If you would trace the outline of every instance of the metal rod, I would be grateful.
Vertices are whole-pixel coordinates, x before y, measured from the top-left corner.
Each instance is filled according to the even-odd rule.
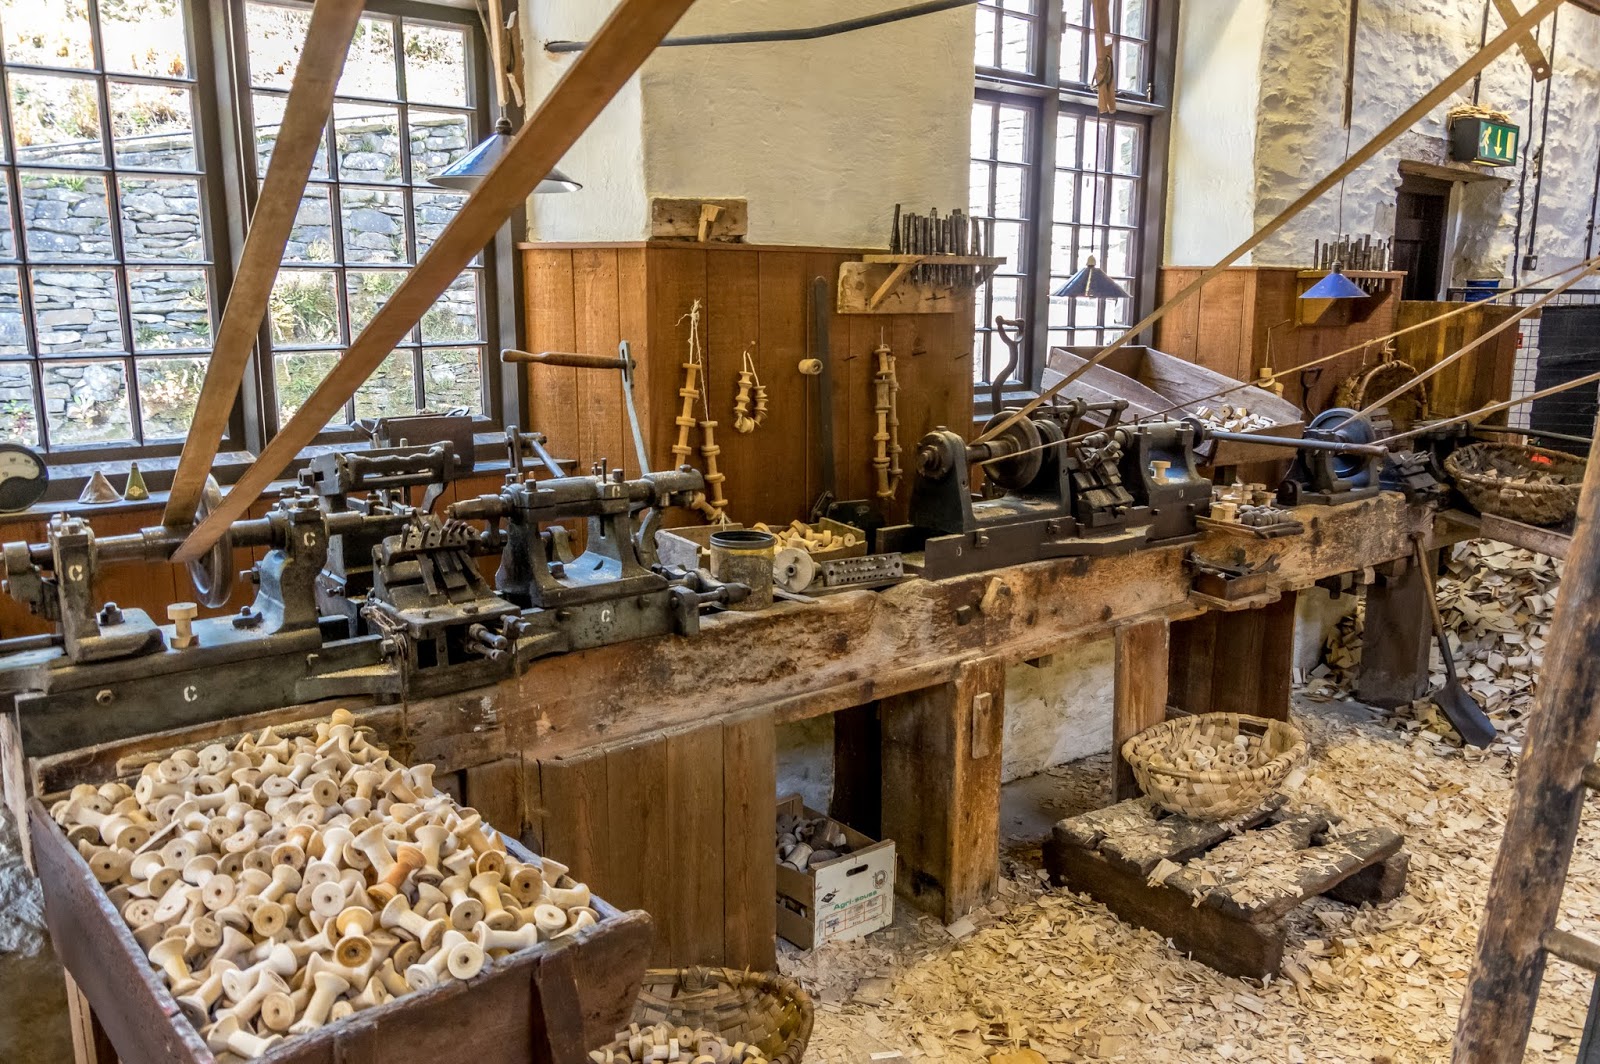
[[[1520,397],[1492,404],[1471,412],[1439,421],[1431,422],[1424,426],[1391,436],[1377,442],[1383,445],[1405,439],[1439,428],[1495,413],[1512,407],[1544,398],[1588,384],[1600,382],[1600,371]],[[1541,435],[1537,431],[1531,429],[1522,434],[1529,435]]]
[[[760,43],[777,43],[813,40],[893,23],[962,7],[974,6],[979,0],[930,0],[922,3],[869,15],[811,27],[669,37],[661,41],[661,47],[674,47]],[[545,44],[545,51],[552,53],[569,53],[583,51],[591,42],[569,41],[550,41]]]

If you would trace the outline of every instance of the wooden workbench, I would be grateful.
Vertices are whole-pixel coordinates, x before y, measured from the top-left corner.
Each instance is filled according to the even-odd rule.
[[[700,637],[643,640],[535,661],[515,680],[457,695],[367,708],[346,701],[404,760],[432,762],[492,823],[516,825],[621,908],[649,909],[660,927],[656,961],[770,966],[773,953],[774,725],[844,710],[840,734],[862,734],[864,705],[869,754],[838,759],[840,793],[877,792],[880,835],[897,841],[899,893],[948,922],[986,901],[997,882],[1005,669],[1112,635],[1118,644],[1115,741],[1163,718],[1169,702],[1165,647],[1172,646],[1172,703],[1193,710],[1195,698],[1275,716],[1287,713],[1294,594],[1338,573],[1367,573],[1408,557],[1416,534],[1432,545],[1433,512],[1386,494],[1339,507],[1302,507],[1305,534],[1266,542],[1209,532],[1198,542],[1114,557],[1041,562],[941,581],[912,580],[883,592],[849,592],[763,611],[707,617]],[[328,712],[324,703],[25,761],[9,719],[0,724],[0,752],[9,802],[132,771],[153,750]],[[1226,561],[1239,549],[1252,563],[1278,556],[1267,591],[1230,605],[1191,594],[1188,551]]]

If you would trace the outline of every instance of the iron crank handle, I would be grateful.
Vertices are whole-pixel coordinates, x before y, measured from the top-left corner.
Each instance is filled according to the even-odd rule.
[[[504,348],[501,353],[501,362],[506,363],[523,363],[575,368],[610,370],[627,370],[627,364],[623,358],[580,353],[546,351],[537,353]]]

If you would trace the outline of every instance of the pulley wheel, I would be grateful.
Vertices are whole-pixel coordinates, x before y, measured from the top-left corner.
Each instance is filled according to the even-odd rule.
[[[992,440],[991,444],[1012,443],[1014,454],[984,466],[985,473],[990,482],[1003,489],[1017,491],[1026,489],[1040,473],[1044,460],[1039,429],[1030,417],[1021,417]],[[1016,413],[1015,409],[1008,409],[996,414],[984,425],[984,434],[999,425]]]
[[[1318,414],[1307,426],[1306,435],[1346,443],[1364,445],[1376,442],[1380,437],[1371,421],[1349,408],[1335,407]],[[1365,476],[1368,469],[1368,459],[1365,455],[1333,453],[1328,455],[1332,472],[1341,479],[1352,481],[1355,487],[1366,487]]]
[[[774,560],[774,583],[785,590],[794,593],[801,593],[814,582],[818,571],[818,565],[809,553],[801,549],[790,547],[778,551]]]
[[[224,533],[207,553],[198,559],[187,563],[188,574],[195,588],[197,601],[208,607],[219,608],[231,599],[235,575],[233,538],[231,528]],[[222,498],[220,488],[214,477],[208,476],[196,512],[195,523],[196,527],[221,505]]]

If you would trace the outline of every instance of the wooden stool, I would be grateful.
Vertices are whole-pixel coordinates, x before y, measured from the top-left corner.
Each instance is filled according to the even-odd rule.
[[[1243,820],[1220,824],[1165,813],[1146,798],[1133,799],[1057,823],[1043,855],[1053,882],[1094,897],[1124,921],[1155,931],[1204,963],[1230,976],[1261,978],[1278,973],[1284,952],[1287,914],[1312,897],[1324,895],[1349,904],[1391,901],[1403,891],[1410,856],[1401,849],[1404,837],[1387,828],[1358,829],[1335,836],[1329,832],[1337,819],[1323,812],[1282,814],[1283,795],[1277,795]]]

